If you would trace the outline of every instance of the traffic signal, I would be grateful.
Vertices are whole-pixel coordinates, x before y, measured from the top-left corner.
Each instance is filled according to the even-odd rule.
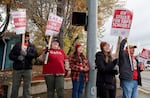
[[[79,26],[85,26],[86,24],[86,13],[84,12],[73,12],[72,15],[72,25]]]

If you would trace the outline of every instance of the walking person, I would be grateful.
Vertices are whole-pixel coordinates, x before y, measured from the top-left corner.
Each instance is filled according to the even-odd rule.
[[[68,61],[67,55],[65,54],[64,49],[63,51],[60,47],[60,43],[58,39],[57,38],[53,38],[52,43],[51,41],[51,46],[50,50],[46,50],[48,53],[49,51],[48,60],[47,64],[44,64],[43,67],[43,72],[45,80],[47,87],[48,98],[54,98],[55,92],[55,88],[57,93],[58,98],[64,98],[64,83],[65,67],[64,62],[67,63]]]
[[[113,60],[113,58],[111,54],[111,49],[109,43],[103,41],[100,43],[100,47],[101,51],[98,51],[96,54],[96,60],[95,60],[97,72],[97,78],[96,82],[97,90],[97,97],[102,98],[115,98],[116,96],[116,80],[115,75],[119,73],[118,72],[115,68],[115,67],[117,63],[117,59]]]
[[[142,85],[141,82],[141,77],[140,73],[143,69],[143,64],[139,62],[138,61],[134,55],[134,49],[137,47],[133,45],[128,45],[125,49],[124,51],[124,48],[127,41],[126,37],[125,39],[122,40],[120,44],[119,59],[119,70],[120,76],[119,74],[120,81],[120,85],[123,91],[123,95],[122,98],[137,98],[138,92],[138,85]]]
[[[76,44],[75,48],[75,52],[71,55],[69,62],[70,62],[71,73],[72,85],[73,86],[72,91],[72,98],[82,98],[83,89],[85,85],[86,82],[87,84],[88,80],[89,66],[88,61],[86,57],[83,53],[83,46],[79,44]]]
[[[32,78],[32,60],[38,56],[37,51],[34,45],[29,42],[29,34],[27,31],[25,34],[25,42],[23,46],[21,42],[16,43],[16,44],[12,49],[9,55],[10,60],[14,61],[13,64],[12,85],[12,89],[11,98],[18,98],[18,91],[21,83],[23,80],[23,94],[22,98],[30,98],[30,91],[31,83],[30,85]]]

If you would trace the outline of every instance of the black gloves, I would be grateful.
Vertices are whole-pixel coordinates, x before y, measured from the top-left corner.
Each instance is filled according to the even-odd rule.
[[[24,60],[26,55],[27,55],[27,52],[22,50],[21,49],[20,54],[17,59],[20,61],[23,61]]]
[[[117,65],[118,63],[118,59],[114,59],[113,62],[114,65]]]
[[[114,75],[117,75],[119,73],[117,69],[113,69],[112,71]]]
[[[47,48],[46,46],[45,55],[48,51],[49,52],[48,46]]]
[[[118,62],[118,59],[114,59],[113,62],[114,66],[113,70],[112,70],[114,75],[117,75],[118,73],[118,64],[117,66]]]
[[[22,50],[20,51],[20,55],[25,56],[27,55],[27,52]]]
[[[22,55],[19,55],[17,59],[20,61],[22,61],[26,58]]]

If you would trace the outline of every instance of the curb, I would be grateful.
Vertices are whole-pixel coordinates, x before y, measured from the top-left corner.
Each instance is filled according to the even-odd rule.
[[[138,90],[146,94],[150,94],[150,91],[145,89],[141,87],[139,87]]]

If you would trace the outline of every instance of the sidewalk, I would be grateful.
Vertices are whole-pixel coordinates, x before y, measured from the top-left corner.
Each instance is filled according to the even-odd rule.
[[[32,81],[32,82],[31,86],[32,84],[31,92],[32,96],[31,94],[32,97],[30,98],[47,98],[46,89],[46,85],[44,79],[40,80],[36,78],[40,78],[35,76],[41,75],[41,68],[42,70],[41,66],[34,66],[33,75],[34,76],[33,79],[34,80],[38,80],[35,82],[36,81]],[[65,92],[64,96],[66,96],[63,98],[71,98],[72,91],[71,90],[71,82],[69,78],[67,79],[66,77],[65,82]],[[148,92],[143,89],[140,89],[139,92],[138,98],[150,98],[150,91],[148,91]],[[9,72],[0,72],[0,76],[3,75],[6,77],[4,78],[2,78],[2,80],[6,78],[7,80],[11,79],[11,71],[7,71]],[[118,87],[117,92],[117,97],[115,98],[121,98],[122,94],[121,88],[119,86],[119,81],[117,81],[117,89]],[[7,96],[9,95],[10,97],[11,88],[11,84],[9,84],[8,87],[10,90],[8,90]],[[21,89],[19,91],[19,95],[22,95],[22,87],[20,87]],[[85,98],[85,95],[83,95],[83,98]],[[7,84],[6,81],[3,83]],[[38,89],[41,88],[43,89]],[[2,83],[1,81],[0,83]],[[55,98],[57,98],[56,96]],[[8,76],[5,76],[6,75]],[[1,98],[1,95],[0,97]]]
[[[150,94],[145,93],[141,91],[139,91],[139,93],[138,98],[146,98],[150,98],[149,95],[150,97]],[[72,93],[71,89],[66,89],[65,92],[64,98],[71,98],[71,93]],[[47,98],[47,94],[45,93],[42,94],[34,95],[33,94],[32,98]],[[121,98],[122,94],[121,88],[119,88],[118,87],[117,92],[116,98]],[[85,97],[84,93],[82,98],[86,98]],[[56,98],[57,98],[56,94],[55,97]]]

